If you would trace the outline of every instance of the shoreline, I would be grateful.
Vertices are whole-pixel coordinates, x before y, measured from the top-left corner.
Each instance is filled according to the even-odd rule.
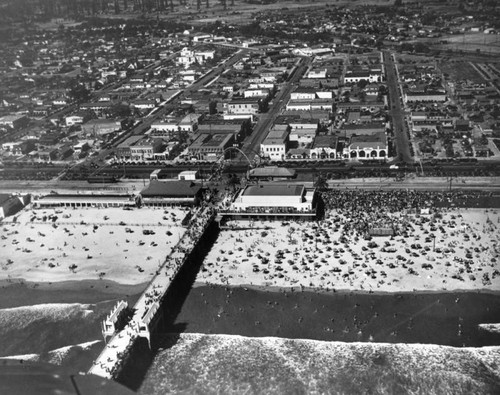
[[[87,279],[77,280],[55,281],[48,282],[44,281],[37,282],[33,281],[29,281],[22,278],[18,278],[14,279],[0,279],[0,285],[1,289],[12,286],[25,286],[30,288],[48,291],[58,290],[59,291],[81,291],[85,289],[93,289],[101,291],[105,293],[114,294],[130,293],[135,294],[144,291],[149,283],[147,282],[132,284],[119,283],[112,280]]]
[[[33,282],[16,279],[18,281],[0,280],[0,310],[5,309],[44,304],[78,303],[83,304],[94,304],[114,300],[120,300],[125,299],[134,305],[138,297],[143,292],[147,285],[147,283],[138,284],[129,286],[117,283],[110,280],[80,280],[57,282]]]
[[[448,293],[467,293],[490,294],[496,294],[500,295],[500,290],[496,290],[485,288],[471,289],[461,288],[449,290],[438,290],[418,289],[410,291],[406,290],[388,291],[382,291],[378,290],[374,291],[358,290],[344,288],[340,289],[335,288],[321,289],[310,287],[291,286],[287,287],[273,286],[250,284],[220,284],[195,281],[193,288],[207,287],[218,286],[216,287],[241,288],[248,288],[256,291],[285,292],[289,291],[294,293],[297,292],[308,292],[320,294],[358,294],[389,295],[412,294],[425,294]]]
[[[443,289],[435,290],[423,289],[387,291],[377,290],[369,291],[360,289],[338,288],[328,288],[302,287],[293,285],[287,286],[262,285],[245,283],[239,284],[224,284],[195,281],[192,288],[211,287],[242,289],[250,289],[256,291],[276,293],[288,292],[295,293],[306,292],[327,295],[331,294],[382,295],[409,295],[416,294],[420,295],[429,294],[471,293],[500,295],[500,290],[481,288],[474,289],[470,288]],[[21,288],[47,292],[56,292],[65,293],[87,291],[91,289],[102,294],[107,294],[112,296],[128,295],[126,296],[141,294],[147,287],[149,282],[134,284],[128,284],[120,283],[110,280],[94,280],[90,279],[76,280],[71,280],[56,282],[38,282],[28,281],[21,278],[6,280],[4,279],[0,280],[0,293],[8,289]]]

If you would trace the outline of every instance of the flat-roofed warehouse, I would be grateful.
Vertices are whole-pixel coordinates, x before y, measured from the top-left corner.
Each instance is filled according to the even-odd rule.
[[[191,181],[158,181],[152,180],[148,186],[140,192],[140,200],[142,205],[149,206],[157,206],[159,207],[175,205],[196,205],[200,202],[202,195],[202,186]]]
[[[312,219],[316,217],[316,194],[314,188],[307,188],[303,185],[291,184],[260,184],[258,185],[248,185],[238,192],[229,209],[228,215],[232,215],[236,218],[255,217],[277,218],[296,217],[301,217],[305,219]]]
[[[274,166],[267,166],[265,167],[255,168],[248,171],[247,177],[250,179],[265,180],[282,180],[291,179],[296,177],[296,172],[294,169],[290,169],[282,167]]]

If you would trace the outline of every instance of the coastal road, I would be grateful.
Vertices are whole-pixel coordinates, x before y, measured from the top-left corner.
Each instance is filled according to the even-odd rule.
[[[428,191],[472,190],[496,193],[500,202],[500,177],[418,177],[411,175],[398,181],[391,177],[381,177],[328,180],[329,188],[338,189],[384,190],[405,189]],[[142,179],[130,179],[116,183],[90,184],[85,181],[0,181],[0,190],[4,193],[23,193],[46,194],[55,191],[62,193],[79,193],[83,191],[115,193],[136,193],[146,187],[149,181]],[[313,181],[292,181],[282,181],[287,184],[301,184],[312,188]]]
[[[408,134],[407,134],[405,122],[405,112],[402,106],[402,99],[399,87],[399,81],[396,72],[396,67],[392,53],[388,51],[383,51],[384,61],[384,65],[386,73],[387,83],[389,94],[390,109],[389,113],[391,117],[393,126],[398,156],[406,163],[412,163],[413,159],[410,151]]]

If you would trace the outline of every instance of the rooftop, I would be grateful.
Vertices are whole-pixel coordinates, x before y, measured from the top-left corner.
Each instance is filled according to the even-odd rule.
[[[274,184],[261,184],[259,185],[250,185],[246,187],[241,196],[302,196],[304,189],[304,185],[296,185]]]
[[[250,170],[249,175],[255,177],[293,177],[296,175],[296,171],[294,169],[290,169],[281,167],[273,166],[267,166],[269,167],[256,168]]]
[[[215,134],[201,133],[195,140],[191,145],[190,148],[203,147],[224,147],[231,138],[233,137],[232,134]]]
[[[180,181],[151,181],[148,187],[142,190],[140,194],[144,197],[153,197],[157,196],[170,197],[183,197],[188,196],[193,197],[197,195],[201,189],[201,186],[190,181],[178,180]]]

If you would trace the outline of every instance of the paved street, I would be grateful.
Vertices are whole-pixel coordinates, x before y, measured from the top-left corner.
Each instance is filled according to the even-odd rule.
[[[392,52],[384,51],[384,63],[389,93],[389,97],[390,109],[389,113],[391,117],[394,131],[397,152],[405,163],[410,163],[414,161],[410,152],[409,141],[406,130],[405,119],[405,112],[402,104],[397,74],[396,73],[395,65]]]
[[[296,71],[288,83],[282,85],[282,88],[278,91],[273,99],[273,104],[267,113],[259,114],[259,121],[254,127],[252,134],[244,144],[242,149],[250,159],[260,152],[260,145],[265,138],[276,117],[279,115],[289,99],[292,91],[306,70],[309,66],[311,62],[311,58],[301,58],[300,63]]]

